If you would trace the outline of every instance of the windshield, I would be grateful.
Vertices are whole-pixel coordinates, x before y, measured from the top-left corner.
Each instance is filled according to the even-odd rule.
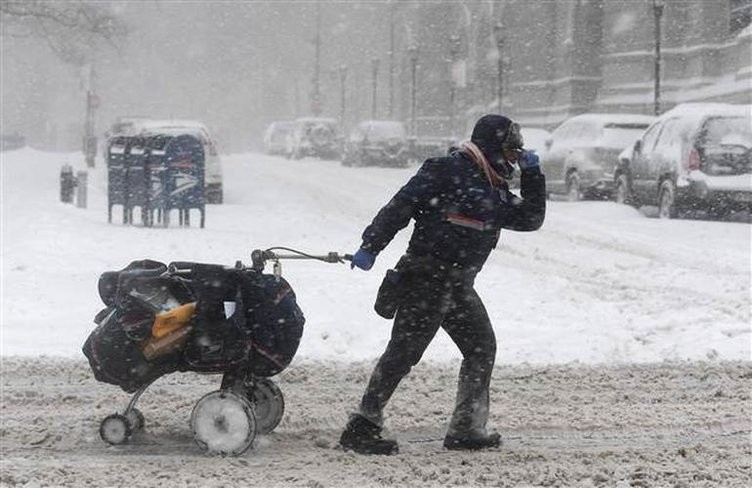
[[[378,141],[405,137],[405,128],[401,123],[395,122],[373,122],[367,134],[368,139],[375,141]]]
[[[649,125],[647,124],[609,124],[604,127],[601,138],[601,146],[609,148],[622,149],[630,145],[640,138]]]

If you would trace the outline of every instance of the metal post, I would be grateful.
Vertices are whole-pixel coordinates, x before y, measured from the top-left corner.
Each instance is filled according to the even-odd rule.
[[[320,61],[321,39],[320,33],[321,15],[321,3],[316,3],[316,34],[314,44],[315,42],[315,63],[313,79],[313,89],[311,101],[311,107],[313,115],[317,116],[321,114],[320,78]]]
[[[654,74],[654,115],[660,115],[660,108],[661,104],[660,91],[661,61],[661,19],[665,5],[664,0],[653,0],[653,8],[655,28],[655,51]]]
[[[348,69],[346,65],[341,65],[339,69],[340,78],[341,84],[341,97],[340,118],[340,122],[343,128],[345,127],[346,89],[346,83],[347,71]]]
[[[503,97],[504,87],[503,82],[504,60],[503,51],[504,43],[503,28],[502,24],[499,22],[494,25],[494,34],[496,42],[498,58],[497,63],[497,91],[498,111],[499,115],[503,113]]]
[[[95,134],[95,110],[99,104],[99,99],[94,90],[94,81],[95,75],[93,66],[90,63],[86,68],[85,80],[86,96],[85,119],[84,127],[83,148],[85,161],[88,167],[95,167],[96,148],[97,142]]]
[[[394,74],[395,70],[394,55],[394,44],[395,40],[394,25],[394,1],[390,0],[389,5],[389,87],[388,114],[390,119],[394,119]]]
[[[377,91],[379,62],[379,58],[373,58],[372,61],[372,119],[377,119]]]
[[[416,45],[412,45],[407,49],[410,57],[411,69],[411,88],[410,111],[410,136],[416,136],[417,129],[416,125],[417,109],[417,75],[418,53],[418,48]]]
[[[76,179],[76,206],[79,208],[87,208],[87,182],[88,176],[86,171],[78,171]]]
[[[456,109],[456,93],[457,89],[455,77],[450,75],[450,128],[451,136],[455,137]],[[449,38],[450,59],[452,71],[457,60],[457,56],[459,51],[459,36],[453,35]]]

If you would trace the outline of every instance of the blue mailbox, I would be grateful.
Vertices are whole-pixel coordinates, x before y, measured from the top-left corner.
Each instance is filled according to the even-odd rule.
[[[108,222],[112,223],[112,210],[115,205],[121,205],[123,209],[123,222],[127,224],[127,217],[128,213],[127,208],[126,169],[126,153],[128,149],[128,137],[117,137],[110,140],[107,152],[108,188]]]
[[[166,197],[166,210],[164,214],[164,225],[168,227],[170,210],[175,209],[179,210],[179,223],[186,226],[190,226],[190,209],[197,209],[200,213],[200,227],[203,228],[205,223],[205,156],[203,147],[200,140],[194,136],[185,134],[173,137],[166,143],[164,157],[166,169],[164,173],[164,189]]]

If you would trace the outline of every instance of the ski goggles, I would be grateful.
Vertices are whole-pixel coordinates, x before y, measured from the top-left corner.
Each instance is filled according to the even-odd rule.
[[[510,125],[504,138],[501,142],[501,147],[505,152],[508,150],[513,151],[517,151],[521,153],[524,142],[523,137],[521,133],[520,125],[514,122],[510,124]]]

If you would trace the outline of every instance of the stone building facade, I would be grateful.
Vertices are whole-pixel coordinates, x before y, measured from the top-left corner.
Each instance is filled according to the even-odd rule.
[[[420,49],[418,115],[448,116],[451,111],[448,94],[454,95],[456,113],[462,113],[458,133],[480,113],[498,110],[499,40],[501,36],[503,111],[527,125],[552,129],[568,117],[585,112],[620,112],[650,114],[654,112],[656,49],[654,0],[507,0],[490,3],[482,0],[419,3],[410,13],[418,44],[432,49]],[[663,0],[661,22],[660,112],[682,102],[709,102],[752,103],[752,0]],[[450,46],[452,36],[459,40],[459,49]],[[403,94],[403,107],[409,103]]]

